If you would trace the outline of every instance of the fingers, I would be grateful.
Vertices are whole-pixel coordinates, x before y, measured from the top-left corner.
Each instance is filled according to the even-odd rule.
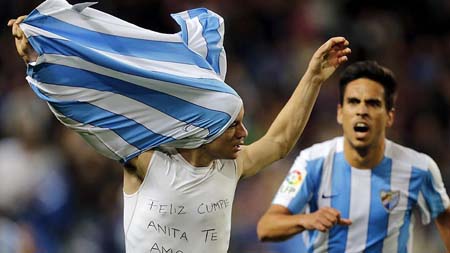
[[[340,225],[347,226],[352,225],[352,221],[349,219],[345,219],[343,218],[339,220],[338,223]]]
[[[29,61],[34,60],[37,58],[37,54],[31,46],[30,46],[28,41],[23,31],[19,25],[28,17],[26,15],[22,16],[21,16],[16,19],[10,19],[7,24],[11,29],[12,34],[15,39],[15,41],[16,49],[18,53],[26,63],[31,62]]]
[[[10,19],[7,24],[7,26],[11,26],[15,23],[16,19]]]
[[[12,26],[12,35],[18,39],[21,39],[23,37],[23,33],[21,29],[20,28],[17,23],[14,23]]]
[[[349,46],[350,42],[343,37],[332,37],[334,38],[330,38],[324,45],[325,48],[323,49],[326,51],[335,50],[337,51],[345,48]]]
[[[351,49],[347,47],[343,49],[337,52],[339,53],[337,54],[339,57],[349,55],[351,53]]]
[[[14,22],[12,25],[12,35],[17,38],[20,39],[23,37],[23,32],[20,28],[17,22]]]
[[[22,30],[20,29],[19,24],[23,22],[23,21],[27,16],[25,15],[23,16],[21,16],[16,19],[10,19],[7,24],[10,27],[12,27],[12,35],[17,38],[22,38],[23,36],[24,35]]]
[[[18,24],[23,22],[23,20],[27,18],[27,15],[23,15],[23,16],[18,17],[16,23],[18,23]]]
[[[325,66],[332,66],[335,68],[348,60],[348,56],[351,52],[351,49],[347,47],[351,44],[343,37],[332,37],[317,50],[315,55],[319,61],[325,61]]]
[[[316,229],[322,232],[326,232],[334,226],[337,225],[341,225],[348,226],[352,224],[352,221],[349,219],[345,219],[340,217],[340,212],[337,210],[333,208],[329,207],[325,207],[320,209],[316,212],[317,218],[315,226],[315,230]]]

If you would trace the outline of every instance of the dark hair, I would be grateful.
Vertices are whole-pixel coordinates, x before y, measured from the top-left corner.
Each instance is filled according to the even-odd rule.
[[[397,84],[393,72],[387,68],[380,65],[375,61],[360,61],[354,63],[350,65],[342,72],[339,83],[340,101],[341,106],[343,104],[343,100],[345,89],[348,83],[354,80],[361,78],[367,78],[371,80],[375,81],[381,84],[384,88],[386,109],[389,111],[393,109],[394,107],[396,92],[396,86]]]

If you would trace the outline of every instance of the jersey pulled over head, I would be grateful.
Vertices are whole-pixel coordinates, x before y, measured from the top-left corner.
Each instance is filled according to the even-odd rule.
[[[172,15],[181,28],[180,32],[173,34],[165,34],[145,29],[89,7],[92,3],[83,3],[72,5],[63,0],[47,0],[30,13],[20,26],[39,56],[37,60],[28,65],[27,79],[31,87],[38,96],[48,102],[50,108],[60,122],[77,132],[98,151],[109,158],[125,162],[145,151],[155,147],[164,146],[179,148],[195,148],[212,141],[223,133],[234,120],[242,107],[242,101],[238,94],[224,82],[226,71],[226,55],[223,47],[224,29],[224,21],[220,16],[209,10],[202,8],[186,11]]]

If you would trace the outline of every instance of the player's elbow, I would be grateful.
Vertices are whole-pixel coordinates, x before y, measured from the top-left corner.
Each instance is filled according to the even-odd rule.
[[[265,242],[263,241],[267,241],[267,237],[268,239],[266,232],[264,228],[264,226],[261,221],[262,220],[260,220],[257,225],[257,235],[259,240]]]
[[[273,141],[273,146],[275,151],[277,155],[278,160],[284,159],[290,152],[292,150],[292,146],[288,145],[288,143],[284,141]]]
[[[260,219],[257,225],[257,235],[259,240],[263,242],[270,241],[272,241],[272,239],[270,235],[270,231],[267,226],[266,222],[263,217],[262,219]]]

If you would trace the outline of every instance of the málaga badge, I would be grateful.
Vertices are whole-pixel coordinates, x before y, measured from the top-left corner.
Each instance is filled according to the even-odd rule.
[[[382,203],[385,209],[389,212],[390,212],[398,205],[400,198],[400,191],[396,190],[398,191],[381,191],[380,195]]]

